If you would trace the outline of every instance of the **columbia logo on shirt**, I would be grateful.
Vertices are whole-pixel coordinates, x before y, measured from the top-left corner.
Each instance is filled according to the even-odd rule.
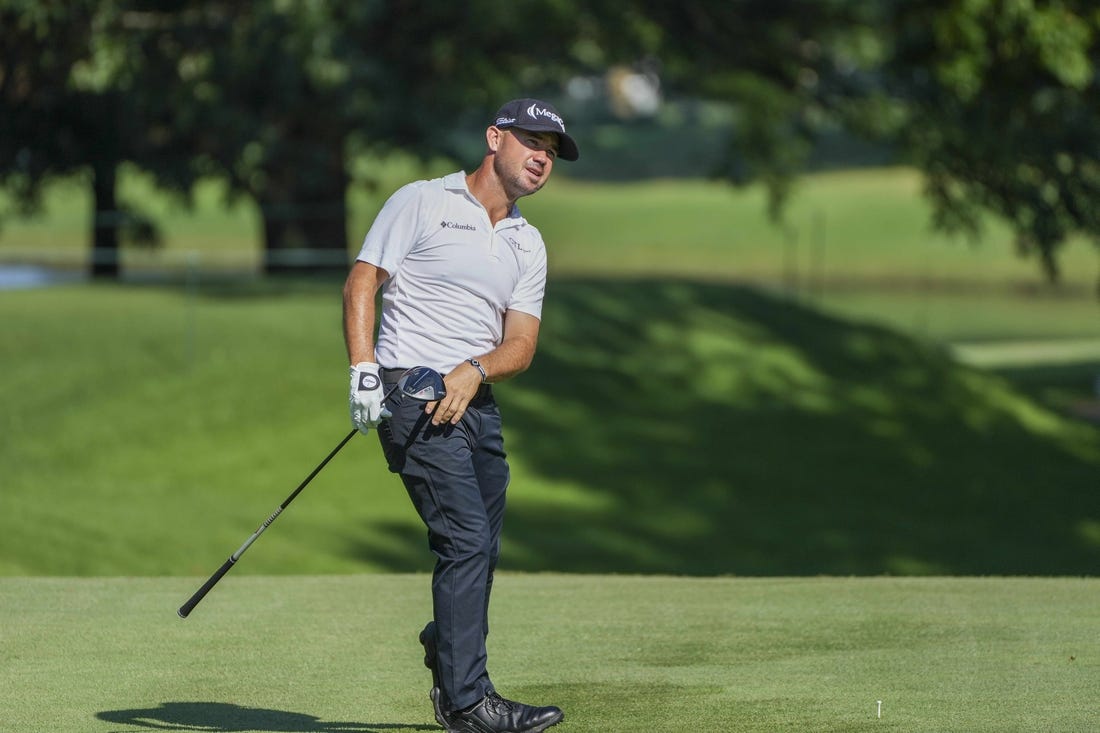
[[[440,227],[448,229],[458,229],[470,231],[477,231],[477,227],[473,225],[449,221],[445,220],[440,222]]]

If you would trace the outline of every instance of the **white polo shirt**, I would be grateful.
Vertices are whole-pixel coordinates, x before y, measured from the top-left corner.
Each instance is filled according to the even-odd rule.
[[[468,190],[465,173],[460,171],[437,179],[413,182],[400,188],[386,202],[368,232],[357,259],[381,267],[391,276],[382,286],[383,304],[376,353],[378,364],[389,369],[424,365],[446,374],[464,360],[490,352],[502,342],[504,312],[514,309],[540,318],[546,278],[546,251],[540,232],[520,215],[518,206],[493,228],[487,211]]]

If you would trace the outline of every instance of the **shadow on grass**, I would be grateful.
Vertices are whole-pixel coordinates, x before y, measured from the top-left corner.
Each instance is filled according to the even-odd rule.
[[[165,702],[155,708],[130,710],[104,711],[96,714],[96,718],[107,722],[158,730],[199,731],[218,733],[241,733],[253,731],[267,733],[370,733],[376,731],[425,731],[438,730],[438,726],[391,723],[328,722],[306,714],[275,710],[242,707],[234,704],[211,702]]]
[[[688,282],[577,280],[550,284],[538,357],[528,373],[498,389],[512,458],[552,489],[512,485],[502,568],[539,571],[770,575],[855,574],[1094,574],[1100,561],[1100,431],[1042,407],[1001,377],[959,365],[939,349],[881,328],[831,318],[804,306],[743,287]],[[427,564],[424,536],[406,527],[371,525],[355,552],[394,570],[424,570]]]

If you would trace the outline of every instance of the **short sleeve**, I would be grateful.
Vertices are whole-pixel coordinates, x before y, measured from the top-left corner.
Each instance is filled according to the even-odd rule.
[[[424,181],[417,181],[401,187],[388,199],[374,220],[365,238],[357,259],[378,266],[392,275],[421,236],[423,218],[421,214],[424,207]]]

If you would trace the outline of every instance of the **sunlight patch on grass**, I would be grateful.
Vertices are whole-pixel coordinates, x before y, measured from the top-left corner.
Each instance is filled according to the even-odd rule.
[[[955,343],[950,347],[957,358],[966,363],[984,368],[1047,364],[1062,364],[1089,361],[1100,361],[1100,338],[1070,338],[1049,340],[1016,340],[969,343]]]
[[[1078,535],[1087,546],[1094,547],[1100,547],[1100,521],[1092,519],[1082,519],[1078,524],[1076,530]]]
[[[692,325],[689,330],[679,321],[659,321],[646,325],[646,339],[656,345],[662,357],[646,367],[659,374],[663,371],[674,377],[686,374],[691,377],[677,388],[705,402],[718,402],[741,408],[782,400],[807,411],[826,412],[832,407],[827,388],[829,381],[798,349],[779,341],[760,325],[705,309],[686,311],[682,317]]]

